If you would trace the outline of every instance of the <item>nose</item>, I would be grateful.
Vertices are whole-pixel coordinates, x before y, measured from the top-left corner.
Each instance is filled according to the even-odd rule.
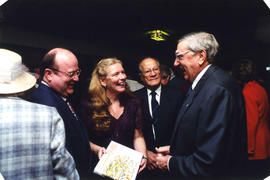
[[[175,58],[174,65],[176,67],[180,65],[180,64],[177,58]]]
[[[79,76],[76,72],[72,78],[74,81],[78,82],[79,80]]]
[[[126,74],[125,73],[121,73],[120,76],[120,78],[121,80],[126,79]]]
[[[156,71],[152,69],[150,72],[150,76],[155,76],[157,74]]]

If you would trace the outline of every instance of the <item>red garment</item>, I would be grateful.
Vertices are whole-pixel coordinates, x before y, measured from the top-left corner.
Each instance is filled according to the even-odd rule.
[[[270,118],[268,97],[266,92],[264,88],[255,81],[251,81],[246,84],[243,89],[243,93],[245,101],[246,106],[247,122],[248,147],[249,160],[256,160],[265,159],[270,157],[270,131],[268,127],[268,119]]]

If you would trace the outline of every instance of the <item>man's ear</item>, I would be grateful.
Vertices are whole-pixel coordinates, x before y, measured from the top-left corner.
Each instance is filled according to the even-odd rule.
[[[53,72],[51,71],[54,71],[48,68],[47,67],[44,71],[44,80],[49,81],[47,82],[51,82],[53,78],[53,76],[52,78]]]
[[[200,66],[202,66],[206,60],[207,56],[207,54],[205,50],[202,50],[198,52],[199,54],[199,61],[198,62]]]

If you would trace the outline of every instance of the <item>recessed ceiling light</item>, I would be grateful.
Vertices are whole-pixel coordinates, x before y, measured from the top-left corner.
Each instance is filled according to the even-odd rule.
[[[150,39],[157,41],[166,41],[169,36],[170,36],[169,33],[166,32],[162,30],[157,29],[155,30],[148,31],[144,34],[149,35],[150,35]]]

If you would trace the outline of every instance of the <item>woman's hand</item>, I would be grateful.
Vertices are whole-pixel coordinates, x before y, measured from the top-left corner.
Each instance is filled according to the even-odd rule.
[[[148,157],[147,162],[147,168],[150,170],[155,170],[153,169],[157,168],[156,161],[157,154],[152,152],[153,151],[147,151],[147,159]]]
[[[138,172],[139,173],[146,167],[147,163],[147,158],[144,156],[141,161],[141,162]]]
[[[98,151],[98,156],[99,160],[106,152],[106,149],[104,147],[100,147]]]

